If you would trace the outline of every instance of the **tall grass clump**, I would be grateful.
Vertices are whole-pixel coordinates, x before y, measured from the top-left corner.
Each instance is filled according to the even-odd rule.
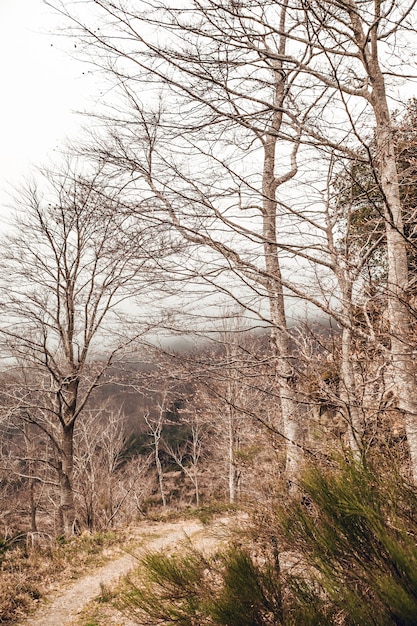
[[[304,499],[293,502],[287,510],[278,514],[288,548],[300,552],[310,574],[305,581],[297,581],[302,588],[328,599],[329,603],[343,615],[345,624],[363,626],[371,625],[380,626],[395,624],[405,626],[417,625],[417,496],[415,488],[410,485],[393,469],[388,472],[378,469],[374,464],[368,466],[346,459],[335,469],[324,471],[312,465],[306,472],[302,481]]]
[[[242,542],[241,535],[226,548],[209,558],[190,546],[171,556],[158,553],[146,556],[137,575],[131,577],[120,597],[122,610],[137,618],[138,624],[156,624],[188,626],[389,626],[417,626],[417,497],[415,489],[393,470],[387,472],[349,460],[340,461],[331,470],[310,466],[301,477],[299,494],[270,514],[269,522],[256,521]]]
[[[206,557],[199,551],[189,548],[185,553],[168,556],[161,553],[148,554],[144,559],[141,567],[135,577],[130,577],[118,605],[130,618],[135,617],[138,624],[158,624],[188,626],[206,626],[214,624],[226,626],[256,626],[281,624],[281,601],[279,579],[269,564],[258,565],[247,551],[241,547],[231,546],[226,550],[212,557]]]

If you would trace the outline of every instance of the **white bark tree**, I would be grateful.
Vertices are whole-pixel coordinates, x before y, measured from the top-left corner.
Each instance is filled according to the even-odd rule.
[[[148,434],[151,438],[153,449],[153,458],[155,463],[157,474],[159,490],[161,498],[162,506],[166,509],[167,501],[166,492],[164,482],[164,474],[161,459],[161,442],[163,427],[165,420],[165,406],[159,405],[158,410],[158,414],[156,418],[152,418],[147,414],[144,415],[145,422],[148,427]]]
[[[92,148],[121,172],[125,185],[147,190],[149,200],[156,205],[162,220],[168,220],[198,252],[192,270],[195,276],[228,298],[243,304],[248,314],[269,325],[274,355],[270,362],[275,372],[279,398],[276,419],[287,445],[286,470],[290,483],[297,473],[302,459],[302,432],[296,398],[296,385],[291,363],[291,353],[284,291],[289,284],[282,276],[282,255],[303,257],[305,261],[328,262],[299,242],[299,226],[304,219],[297,207],[288,206],[286,186],[297,177],[297,160],[302,125],[310,107],[300,107],[291,89],[297,84],[297,71],[286,63],[288,32],[286,2],[264,11],[264,2],[257,2],[252,11],[230,1],[222,5],[210,0],[202,4],[190,3],[187,11],[150,3],[137,6],[100,0],[89,3],[103,22],[111,20],[111,33],[108,37],[83,21],[83,16],[72,15],[72,24],[85,42],[93,43],[96,63],[110,67],[109,75],[123,90],[128,106],[126,113],[103,114],[112,124],[111,136]],[[153,95],[149,95],[150,113],[140,91],[145,84],[156,84],[162,93],[162,106],[152,106]],[[54,5],[63,13],[69,15],[65,5],[59,2]],[[310,211],[308,229],[317,227]],[[162,30],[153,37],[152,30],[158,22]],[[277,30],[271,35],[269,18],[276,24]]]
[[[382,213],[384,218],[387,256],[387,274],[386,294],[388,305],[389,333],[391,361],[395,383],[398,409],[404,414],[414,482],[417,482],[417,383],[414,364],[413,315],[409,305],[410,283],[407,254],[407,240],[404,233],[402,205],[400,195],[400,182],[395,155],[395,131],[390,109],[388,87],[390,79],[404,75],[409,59],[407,48],[407,36],[413,29],[413,22],[416,18],[416,2],[385,2],[378,0],[359,2],[353,0],[331,1],[323,2],[308,2],[301,8],[299,22],[302,26],[304,42],[309,43],[311,54],[316,56],[316,62],[308,67],[302,67],[298,61],[294,63],[308,75],[328,88],[331,98],[345,129],[352,129],[344,135],[349,141],[341,141],[338,151],[345,154],[354,139],[357,146],[368,152],[369,163],[373,171],[376,185],[383,199]],[[327,145],[335,147],[335,140],[327,135]],[[369,143],[374,140],[377,154],[372,154]],[[370,127],[374,132],[374,137],[369,131]],[[310,129],[312,135],[318,135]]]
[[[270,324],[283,433],[287,446],[286,470],[291,484],[302,459],[302,441],[295,375],[292,367],[285,292],[307,300],[335,317],[344,329],[342,369],[344,394],[352,448],[357,455],[362,427],[350,357],[352,338],[352,276],[339,270],[340,253],[334,255],[325,210],[317,207],[316,181],[322,174],[320,158],[354,159],[360,149],[369,149],[369,135],[375,130],[377,157],[368,152],[376,183],[383,194],[386,229],[391,357],[396,383],[399,409],[405,413],[414,477],[417,481],[417,428],[410,313],[407,301],[409,280],[394,149],[394,141],[383,64],[388,57],[392,60],[402,36],[411,26],[416,2],[410,0],[405,6],[397,2],[338,0],[292,4],[285,0],[278,2],[190,1],[183,7],[154,0],[140,3],[94,0],[87,3],[95,18],[89,23],[82,11],[71,14],[63,1],[47,2],[71,18],[74,32],[86,43],[93,62],[108,70],[108,76],[122,89],[128,108],[118,107],[102,115],[111,125],[110,138],[96,142],[95,151],[122,174],[123,184],[144,191],[160,212],[160,220],[168,219],[199,252],[192,270],[216,289],[246,307],[247,312]],[[332,305],[332,286],[317,296],[306,283],[322,271],[335,273],[341,296],[337,305]],[[304,282],[293,268],[314,266]],[[284,266],[286,256],[302,265]]]

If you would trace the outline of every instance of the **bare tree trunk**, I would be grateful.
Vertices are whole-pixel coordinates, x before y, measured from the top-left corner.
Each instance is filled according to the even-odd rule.
[[[369,34],[365,34],[356,11],[351,11],[350,16],[358,47],[362,55],[361,59],[370,79],[372,89],[369,98],[375,115],[376,125],[376,141],[377,147],[376,170],[379,175],[379,183],[383,194],[387,247],[388,274],[387,285],[388,311],[390,334],[391,358],[397,395],[397,406],[404,413],[407,438],[410,454],[414,482],[417,484],[417,385],[411,337],[412,320],[408,300],[409,296],[407,292],[409,280],[407,248],[402,219],[402,206],[400,197],[399,180],[396,161],[394,136],[388,104],[384,76],[380,66],[378,47],[378,31],[381,3],[374,0],[375,21]]]
[[[159,407],[159,415],[158,420],[154,422],[146,415],[144,417],[146,423],[150,430],[149,434],[151,435],[153,439],[154,455],[160,493],[163,507],[165,508],[167,504],[164,486],[163,468],[160,460],[159,447],[162,434],[163,414],[165,408],[166,392],[162,401]]]
[[[388,312],[390,332],[391,360],[396,388],[398,408],[404,413],[406,432],[410,455],[414,482],[417,484],[417,389],[412,340],[412,319],[408,302],[409,295],[407,289],[409,281],[406,242],[403,229],[398,179],[394,150],[392,132],[388,125],[380,121],[378,125],[377,140],[379,154],[381,178],[381,185],[385,198],[385,217],[387,242],[388,276],[387,284],[388,296]],[[376,106],[377,118],[384,117]]]
[[[199,506],[200,504],[200,493],[199,484],[198,467],[201,454],[201,442],[199,425],[195,423],[192,427],[192,466],[191,470],[192,474],[192,482],[194,486],[195,494],[196,505]]]
[[[167,504],[165,492],[164,488],[163,473],[162,465],[160,460],[159,453],[159,438],[154,437],[155,457],[155,461],[157,470],[158,480],[163,507],[165,508]]]
[[[344,405],[344,411],[348,426],[349,440],[349,446],[354,458],[361,459],[363,428],[363,421],[361,411],[358,404],[354,369],[352,361],[352,333],[349,328],[344,327],[342,333],[342,351],[341,374],[341,386],[340,395]]]
[[[229,483],[229,503],[234,504],[237,496],[238,476],[238,472],[235,455],[236,437],[234,422],[234,409],[230,404],[228,407],[228,465],[229,473],[228,471]]]
[[[297,405],[293,383],[293,374],[290,362],[290,350],[285,309],[281,270],[278,254],[277,229],[277,204],[276,195],[279,185],[293,177],[297,171],[294,162],[290,171],[280,179],[275,173],[278,136],[282,125],[282,114],[286,93],[286,81],[282,61],[276,61],[274,68],[275,92],[273,117],[264,142],[263,195],[263,227],[265,266],[268,278],[267,286],[272,328],[271,337],[271,344],[274,352],[276,372],[278,382],[283,430],[286,443],[286,473],[290,485],[294,484],[294,479],[299,471],[303,456],[302,445],[302,433],[298,416]],[[279,55],[284,59],[286,48],[286,40],[285,29],[287,2],[284,2],[281,9]]]
[[[61,465],[59,473],[60,495],[60,507],[63,527],[62,529],[64,536],[69,536],[74,533],[76,524],[76,519],[73,488],[73,437],[74,425],[72,421],[68,426],[63,426],[62,433],[62,442],[61,440],[62,450]]]
[[[30,527],[32,534],[38,531],[37,525],[37,521],[36,517],[37,509],[35,501],[35,482],[33,478],[30,478]],[[30,473],[32,473],[32,469],[30,469]]]
[[[37,508],[35,500],[35,492],[34,465],[32,460],[34,456],[33,450],[35,445],[31,436],[30,427],[28,423],[24,421],[23,435],[24,433],[25,444],[27,457],[30,459],[28,463],[30,509],[30,524],[31,532],[37,532],[37,521],[36,516],[37,512]]]
[[[362,453],[362,442],[364,427],[364,423],[363,414],[360,408],[358,398],[358,392],[355,377],[355,371],[353,363],[353,358],[354,350],[352,344],[353,337],[351,329],[353,325],[352,281],[343,266],[337,273],[339,283],[342,294],[342,316],[345,321],[342,332],[341,345],[341,365],[340,372],[341,378],[339,391],[343,414],[348,426],[349,446],[354,458],[360,460]],[[337,260],[335,265],[341,265]]]
[[[223,339],[225,344],[227,360],[229,365],[229,369],[226,380],[227,424],[227,453],[228,473],[229,495],[229,504],[235,504],[237,497],[237,491],[239,478],[239,474],[236,459],[236,454],[239,444],[239,438],[236,411],[238,390],[239,386],[238,374],[233,367],[232,363],[238,359],[238,353],[237,346],[233,338],[233,334],[226,332]]]

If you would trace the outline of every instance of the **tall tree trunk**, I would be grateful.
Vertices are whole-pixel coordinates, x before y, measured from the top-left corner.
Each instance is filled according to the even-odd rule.
[[[155,454],[155,460],[157,472],[159,486],[161,497],[163,507],[166,508],[167,503],[166,498],[164,486],[163,471],[162,465],[160,460],[159,451],[159,436],[154,438]]]
[[[285,311],[284,298],[281,276],[281,271],[277,252],[276,233],[275,200],[265,197],[264,204],[267,208],[264,214],[265,260],[267,273],[269,277],[268,284],[268,294],[270,309],[270,315],[272,327],[271,336],[271,341],[274,357],[281,409],[281,414],[283,429],[286,445],[286,473],[291,485],[300,468],[303,456],[302,443],[302,431],[297,407],[296,394],[294,383],[293,371],[290,360],[291,356]]]
[[[374,0],[375,20],[371,30],[365,34],[359,16],[359,12],[351,11],[350,16],[362,62],[369,77],[372,89],[369,98],[375,115],[377,155],[375,165],[384,199],[384,214],[386,231],[388,272],[387,285],[388,316],[389,320],[391,361],[396,389],[398,409],[404,413],[405,425],[414,481],[417,485],[417,384],[412,342],[412,319],[408,302],[409,294],[407,293],[409,280],[407,248],[402,219],[402,210],[393,131],[386,93],[385,79],[379,63],[378,42],[378,32],[381,4],[380,0]]]
[[[195,502],[197,507],[201,506],[200,505],[200,497],[199,480],[198,475],[197,464],[194,464],[193,471],[193,477],[192,481],[194,486],[195,498]]]
[[[60,507],[62,523],[63,526],[62,531],[65,536],[69,536],[74,533],[76,525],[76,519],[73,486],[73,448],[74,422],[71,421],[70,424],[62,427],[61,453],[62,451],[61,465],[59,473],[60,491]]]
[[[28,464],[29,484],[30,512],[30,526],[31,532],[36,533],[37,531],[37,521],[36,517],[37,511],[37,507],[35,499],[35,487],[34,470],[33,461],[29,460]],[[34,458],[34,449],[36,445],[32,440],[29,423],[25,422],[24,425],[24,435],[27,457],[30,459]]]
[[[277,143],[282,124],[282,114],[286,93],[286,75],[281,61],[276,61],[274,71],[275,94],[274,99],[274,112],[264,142],[264,160],[262,188],[263,196],[263,204],[262,208],[265,266],[268,278],[267,288],[272,329],[271,334],[271,345],[273,349],[281,409],[283,432],[286,444],[286,473],[290,488],[295,486],[294,480],[298,474],[303,457],[302,432],[297,406],[293,372],[290,361],[290,348],[285,309],[281,270],[278,254],[277,229],[277,204],[276,195],[278,186],[283,182],[289,180],[295,173],[294,167],[282,179],[278,178],[275,171]],[[280,24],[280,40],[279,51],[281,58],[285,58],[286,40],[285,30],[287,2],[284,2],[281,9]]]
[[[409,295],[407,291],[409,282],[407,250],[402,221],[402,216],[392,130],[389,121],[385,123],[383,114],[376,105],[376,116],[379,121],[377,129],[377,139],[379,166],[381,177],[381,185],[385,198],[385,214],[388,268],[387,289],[391,360],[396,391],[398,409],[404,413],[405,426],[411,461],[414,482],[417,484],[417,386],[412,338],[412,318],[408,301]]]
[[[199,480],[198,467],[201,451],[200,435],[199,428],[198,424],[192,426],[192,482],[194,486],[195,492],[195,496],[196,506],[200,506],[200,497]]]
[[[354,458],[359,460],[361,458],[363,429],[363,417],[358,402],[354,368],[352,361],[352,334],[350,328],[344,327],[342,333],[342,351],[341,374],[341,383],[340,396],[343,403],[343,409],[348,426],[349,446]]]
[[[239,446],[239,440],[238,425],[236,415],[237,396],[239,385],[238,374],[231,364],[238,361],[238,348],[233,338],[233,334],[225,335],[226,354],[230,369],[227,374],[227,388],[226,392],[227,410],[227,444],[228,448],[227,452],[229,496],[229,503],[233,504],[236,502],[239,477],[239,472],[236,460],[236,452]]]
[[[233,406],[229,403],[227,410],[228,416],[228,467],[229,497],[229,503],[232,504],[236,502],[239,477],[238,467],[237,466],[235,452],[238,445],[236,429],[235,410]]]
[[[29,479],[30,491],[30,529],[32,533],[36,533],[38,531],[37,524],[36,514],[37,512],[37,508],[35,500],[35,482],[32,477]],[[32,469],[30,469],[30,475],[32,476]]]
[[[354,458],[360,460],[362,453],[362,441],[364,429],[364,423],[363,412],[358,401],[358,391],[355,378],[355,371],[353,363],[352,332],[351,328],[354,324],[352,313],[353,308],[352,295],[352,281],[344,267],[340,267],[342,264],[337,261],[335,265],[339,267],[338,275],[338,279],[342,297],[342,314],[345,321],[342,332],[341,345],[341,356],[340,379],[339,393],[342,404],[342,413],[347,423],[348,427],[349,446]]]

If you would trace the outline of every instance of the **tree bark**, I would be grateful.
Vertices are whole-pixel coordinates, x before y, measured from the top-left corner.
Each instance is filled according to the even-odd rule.
[[[228,472],[229,494],[229,503],[232,504],[236,503],[239,480],[239,472],[236,461],[236,450],[238,446],[238,439],[236,425],[235,409],[230,402],[227,408],[228,430]]]
[[[165,509],[167,504],[166,497],[164,488],[163,475],[163,471],[162,466],[159,455],[159,442],[155,439],[155,459],[157,471],[158,479],[162,503],[162,504]]]
[[[363,424],[362,414],[358,404],[354,367],[352,363],[352,333],[349,328],[344,327],[342,333],[342,351],[341,374],[341,388],[340,393],[341,399],[344,405],[344,411],[348,426],[349,444],[350,449],[354,458],[359,460],[361,458],[362,448]]]
[[[264,141],[263,191],[263,205],[262,209],[265,265],[268,281],[267,287],[271,322],[271,344],[274,354],[275,368],[278,384],[283,430],[286,446],[286,475],[290,487],[295,485],[294,481],[299,471],[303,456],[302,433],[297,407],[293,373],[290,362],[291,358],[280,263],[278,255],[277,226],[277,204],[276,193],[281,181],[276,174],[276,155],[278,138],[282,123],[282,114],[286,93],[286,76],[282,61],[276,61],[274,68],[275,93],[274,98],[274,110],[269,128]],[[284,59],[286,48],[286,39],[285,30],[287,2],[284,2],[281,9],[279,55]],[[287,173],[284,180],[289,180],[295,173],[295,167]]]
[[[409,305],[409,295],[407,291],[409,280],[407,250],[402,221],[402,212],[392,130],[389,121],[386,121],[386,99],[375,102],[375,112],[378,123],[377,128],[377,139],[379,166],[381,177],[381,185],[385,198],[385,215],[388,269],[387,290],[389,327],[390,333],[390,351],[397,397],[397,408],[404,413],[405,426],[411,461],[413,480],[417,485],[417,384],[415,372],[414,351],[412,343],[412,318]]]
[[[61,442],[62,450],[61,464],[59,473],[60,495],[60,508],[62,520],[62,534],[69,536],[75,532],[76,524],[76,518],[73,487],[73,447],[74,423],[71,421],[69,425],[64,425],[62,429],[62,438]]]
[[[386,92],[385,79],[380,66],[378,51],[378,29],[380,9],[380,2],[376,0],[374,4],[376,20],[369,34],[365,35],[359,20],[359,13],[355,11],[350,12],[351,21],[362,63],[370,79],[371,90],[369,99],[375,115],[377,155],[375,164],[380,186],[384,197],[384,213],[386,233],[388,273],[387,284],[387,295],[391,360],[397,396],[397,408],[404,413],[405,426],[410,455],[413,479],[417,485],[417,383],[413,356],[412,333],[412,322],[407,293],[409,281],[407,246],[403,225],[398,173],[396,163],[395,142]]]
[[[29,478],[30,496],[30,528],[32,533],[36,533],[38,531],[37,524],[36,513],[37,515],[37,507],[35,501],[35,482],[33,478]]]

